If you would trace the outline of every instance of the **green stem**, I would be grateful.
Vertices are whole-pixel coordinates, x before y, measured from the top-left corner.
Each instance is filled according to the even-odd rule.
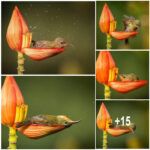
[[[23,74],[24,70],[24,57],[23,53],[19,52],[18,53],[18,69],[17,67],[18,71],[18,74]]]
[[[107,149],[107,133],[104,129],[103,132],[103,149]]]
[[[105,87],[104,92],[105,100],[109,100],[111,95],[110,87],[106,85],[104,85],[104,89]]]
[[[111,37],[108,33],[107,36],[107,50],[111,49]]]
[[[16,148],[17,139],[16,130],[11,127],[9,127],[9,147],[7,148],[12,149],[16,149]]]

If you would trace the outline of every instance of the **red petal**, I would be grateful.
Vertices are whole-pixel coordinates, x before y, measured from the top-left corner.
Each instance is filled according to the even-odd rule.
[[[109,73],[109,60],[108,51],[100,51],[99,55],[96,62],[96,78],[99,83],[106,84],[108,83]]]
[[[1,96],[1,115],[2,119],[1,117],[2,121],[1,119],[3,125],[10,126],[12,126],[14,123],[16,113],[16,109],[17,101],[16,95],[13,83],[12,84],[13,77],[9,76],[6,76],[4,83],[2,87]]]
[[[136,81],[114,81],[109,83],[111,87],[120,93],[127,93],[131,91],[133,91],[144,86],[149,82],[145,80],[138,80]]]
[[[100,107],[99,113],[98,113],[96,122],[99,129],[101,130],[105,130],[106,128],[106,122],[111,119],[109,113],[106,108],[103,102]]]
[[[12,50],[20,51],[21,50],[22,42],[22,35],[25,33],[29,32],[28,27],[25,22],[18,8],[17,7],[16,5],[13,11],[11,19],[8,26],[6,37],[8,44]]]
[[[119,129],[107,128],[106,131],[113,136],[118,136],[129,133],[129,132],[133,132],[132,131],[131,129]]]
[[[18,128],[19,131],[27,137],[29,138],[36,139],[43,137],[47,135],[52,134],[64,129],[65,127],[66,126],[59,125],[51,126],[47,126],[39,124],[38,125],[36,124],[32,124]]]
[[[112,36],[117,39],[120,40],[124,40],[134,36],[140,32],[132,31],[117,31],[115,32],[110,32],[111,36]]]
[[[37,61],[45,59],[49,57],[55,56],[56,55],[64,51],[66,49],[62,48],[23,48],[23,50],[22,51],[28,56],[34,60],[38,60]]]
[[[109,59],[109,67],[110,69],[115,68],[115,63],[111,54],[109,51],[107,51]]]

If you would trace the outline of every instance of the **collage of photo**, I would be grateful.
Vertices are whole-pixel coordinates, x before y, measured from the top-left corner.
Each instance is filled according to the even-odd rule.
[[[1,69],[1,149],[149,149],[149,46],[149,1],[145,0],[141,1],[114,1],[109,1],[1,1],[1,38],[1,58],[2,62]]]

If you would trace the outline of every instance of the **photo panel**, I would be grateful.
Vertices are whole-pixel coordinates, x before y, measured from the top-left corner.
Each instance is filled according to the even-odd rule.
[[[97,126],[96,129],[96,148],[101,149],[106,141],[107,143],[107,148],[110,149],[142,149],[149,148],[149,101],[143,101],[145,100],[137,101],[133,101],[129,100],[123,101],[114,101],[116,100],[108,101],[98,100],[96,103]],[[101,120],[98,120],[99,116],[100,115],[102,116]],[[107,128],[106,125],[106,119],[107,121]],[[105,132],[104,130],[105,127]]]
[[[149,49],[149,1],[97,1],[96,4],[96,48],[99,49],[135,49],[133,50],[140,49]]]
[[[99,99],[104,99],[108,92],[108,94],[110,99],[149,99],[149,52],[147,51],[110,51],[112,52],[106,51],[97,51],[96,54],[96,59],[97,57],[96,64],[96,98]]]
[[[2,69],[2,74],[17,74],[17,69],[19,74],[83,74],[94,74],[95,47],[95,2],[66,2],[31,2],[2,2]]]
[[[3,76],[2,81],[3,86],[2,91],[2,148],[7,150],[8,144],[8,125],[13,125],[13,127],[17,128],[17,148],[20,149],[69,149],[67,148],[76,149],[94,149],[95,147],[95,97],[94,86],[95,81],[94,77],[66,77],[44,76],[28,76],[24,77],[18,76],[17,77]],[[27,116],[24,122],[19,122],[15,117],[15,123],[13,117],[15,110],[10,105],[15,105],[16,106],[15,102],[16,98],[14,92],[18,95],[18,87],[19,87],[24,99],[24,104],[28,106]],[[17,103],[22,104],[22,100],[21,96],[17,99]],[[16,87],[16,82],[18,86]]]

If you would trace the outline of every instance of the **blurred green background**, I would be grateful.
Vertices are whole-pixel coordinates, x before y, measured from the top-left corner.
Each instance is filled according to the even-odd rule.
[[[18,137],[17,148],[20,149],[47,149],[70,148],[75,149],[73,148],[83,149],[81,148],[87,149],[91,148],[91,149],[95,147],[95,101],[94,96],[95,98],[94,85],[95,81],[94,77],[47,77],[43,77],[28,76],[24,77],[15,77],[17,83],[23,95],[25,104],[28,104],[29,109],[27,119],[35,115],[43,114],[58,115],[65,115],[74,120],[81,120],[81,122],[75,125],[73,125],[69,128],[55,134],[39,139],[35,140],[26,138],[25,136],[18,132],[17,133]],[[2,125],[2,148],[8,148],[8,128]],[[2,77],[2,84],[4,80],[4,76]]]
[[[111,51],[112,56],[115,62],[117,68],[119,68],[119,74],[127,74],[132,73],[136,74],[139,78],[141,80],[145,80],[149,81],[149,52],[145,51]],[[114,99],[148,99],[149,97],[149,86],[148,84],[143,87],[134,91],[127,93],[123,94],[118,92],[111,88],[111,98]],[[96,98],[99,99],[103,99],[104,97],[104,86],[96,81]],[[97,58],[99,53],[97,50]],[[117,80],[121,80],[119,78],[119,76]]]
[[[129,133],[121,136],[115,137],[111,136],[113,135],[108,134],[108,148],[135,148],[133,149],[140,148],[149,148],[149,102],[147,101],[104,101],[104,103],[110,115],[113,122],[114,124],[117,117],[120,119],[122,116],[127,117],[125,116],[130,116],[131,117],[130,121],[136,125],[136,129],[134,133]],[[102,148],[102,141],[103,131],[98,129],[96,126],[96,142],[97,148]],[[102,102],[103,101],[97,101],[96,106],[96,114],[98,114],[99,109]]]
[[[47,59],[42,61],[33,61],[30,57],[25,56],[25,74],[94,74],[95,46],[95,6],[94,2],[2,2],[2,74],[17,74],[17,53],[9,48],[6,39],[6,33],[9,22],[15,5],[17,5],[23,16],[30,30],[33,34],[33,40],[46,40],[53,41],[55,38],[60,37],[64,38],[66,42],[70,43],[74,46],[70,47],[67,47],[64,52],[56,56]]]
[[[123,19],[124,19],[123,15],[132,16],[141,21],[141,27],[136,31],[139,31],[139,35],[138,33],[137,36],[129,39],[129,47],[125,46],[125,41],[123,40],[118,40],[114,38],[112,38],[112,49],[148,49],[149,47],[149,2],[147,1],[124,1],[116,2],[118,1],[108,2],[107,0],[107,4],[113,15],[115,19],[116,22],[117,20],[117,26],[116,31],[122,31],[124,30]],[[97,49],[106,49],[106,34],[102,33],[99,27],[99,21],[102,10],[105,3],[104,1],[102,2],[100,1],[95,4],[97,4],[96,7],[96,22],[97,20],[96,27],[96,33],[97,45]]]

